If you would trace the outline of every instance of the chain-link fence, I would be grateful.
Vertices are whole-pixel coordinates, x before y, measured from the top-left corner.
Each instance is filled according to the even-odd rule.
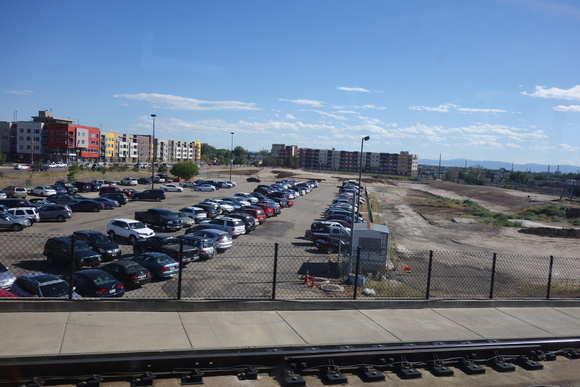
[[[235,240],[233,248],[210,259],[181,264],[179,274],[167,279],[158,279],[138,287],[126,287],[122,299],[247,300],[286,300],[334,298],[343,299],[395,298],[414,299],[471,299],[526,298],[530,299],[575,298],[580,296],[580,258],[549,256],[530,256],[480,252],[395,251],[380,264],[368,264],[363,251],[355,253],[352,263],[348,256],[322,253],[312,244],[252,244]],[[44,248],[47,239],[57,235],[1,233],[0,263],[16,276],[36,272],[42,272],[64,277],[77,268],[71,265],[49,263]],[[133,247],[129,244],[121,244],[122,258],[133,256]],[[0,272],[0,279],[7,274]]]

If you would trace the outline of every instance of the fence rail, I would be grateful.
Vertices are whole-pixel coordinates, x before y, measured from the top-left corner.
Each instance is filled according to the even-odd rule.
[[[232,249],[209,260],[182,265],[180,275],[168,280],[154,282],[135,289],[128,289],[121,299],[246,300],[353,299],[544,299],[580,298],[580,257],[536,256],[481,252],[431,251],[393,251],[384,266],[364,264],[364,252],[358,251],[353,259],[332,254],[322,254],[311,244],[254,244],[235,241]],[[16,276],[33,272],[43,272],[62,276],[69,273],[70,267],[49,265],[42,251],[47,238],[57,235],[2,233],[1,238],[0,263]],[[133,255],[132,245],[121,245],[124,258]],[[355,267],[354,274],[348,271]]]

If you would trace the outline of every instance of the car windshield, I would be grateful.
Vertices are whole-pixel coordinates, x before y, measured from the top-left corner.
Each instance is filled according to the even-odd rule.
[[[86,242],[77,240],[76,242],[75,240],[75,251],[86,251],[91,250],[89,245]]]
[[[141,222],[133,222],[135,223],[130,223],[129,225],[131,229],[143,229],[147,227]]]
[[[110,242],[110,241],[105,235],[101,234],[95,234],[90,237],[90,240],[95,244],[104,244]]]
[[[62,282],[56,282],[43,285],[40,286],[40,290],[43,297],[64,297],[68,295],[69,289],[69,285],[64,281]]]

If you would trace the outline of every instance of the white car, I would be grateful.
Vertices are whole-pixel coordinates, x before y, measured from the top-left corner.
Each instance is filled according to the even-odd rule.
[[[196,223],[200,223],[202,221],[207,219],[207,214],[204,209],[203,209],[199,207],[185,207],[178,210],[184,213],[188,216],[195,220]]]
[[[138,185],[138,181],[136,178],[132,178],[128,177],[121,180],[120,183],[122,185],[136,186]]]
[[[43,196],[56,195],[56,193],[57,193],[55,189],[49,186],[38,186],[34,188],[32,188],[30,192],[35,195]]]
[[[142,222],[132,219],[112,219],[107,226],[107,233],[112,241],[116,236],[129,240],[133,245],[137,240],[150,238],[155,235],[154,231],[146,226]]]
[[[6,212],[18,218],[24,218],[29,220],[31,224],[36,223],[40,221],[40,217],[36,207],[16,207],[14,208],[10,208],[4,212]]]
[[[16,164],[15,166],[14,164],[14,169],[17,170],[27,170],[31,169],[31,166],[26,164]]]
[[[232,218],[226,216],[222,217],[217,217],[208,221],[204,221],[199,224],[203,225],[207,225],[211,228],[219,229],[228,232],[232,237],[236,237],[242,235],[246,233],[245,226],[242,220],[236,218]]]
[[[166,192],[182,192],[183,190],[183,188],[177,185],[173,184],[165,184],[160,186],[160,189],[164,190]]]
[[[192,188],[196,186],[196,182],[194,181],[183,181],[185,182],[181,182],[179,185],[184,188]]]
[[[240,192],[237,193],[232,196],[237,197],[238,197],[246,201],[251,203],[249,204],[253,204],[258,202],[258,198],[257,198],[253,196],[248,193]]]

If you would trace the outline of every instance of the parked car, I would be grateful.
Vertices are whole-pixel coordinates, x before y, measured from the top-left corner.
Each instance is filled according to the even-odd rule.
[[[234,238],[244,234],[246,232],[244,223],[239,219],[227,217],[217,217],[208,221],[204,221],[199,224],[204,225],[210,225],[214,228],[220,229],[229,233]]]
[[[181,240],[176,237],[167,235],[156,235],[146,239],[136,241],[133,247],[134,254],[138,255],[144,252],[158,252],[166,254],[178,262],[179,262],[181,255],[181,263],[187,263],[200,259],[200,254],[198,248],[194,246],[184,244],[182,248],[181,244]]]
[[[118,297],[122,297],[125,291],[123,283],[118,280],[111,274],[101,269],[85,269],[72,273],[72,278],[68,275],[64,275],[63,279],[67,280],[75,289],[77,293],[84,297],[95,297],[99,298]]]
[[[37,210],[41,221],[54,220],[58,222],[64,222],[68,219],[72,219],[73,213],[72,209],[68,205],[64,204],[60,204],[51,203],[36,208]]]
[[[158,201],[165,200],[166,196],[164,191],[160,189],[148,189],[134,194],[133,199],[137,201],[142,200],[153,200]]]
[[[180,186],[184,188],[194,188],[196,186],[196,182],[194,181],[185,181],[180,183],[179,182],[179,187]]]
[[[120,205],[118,201],[104,197],[99,197],[90,199],[99,203],[103,203],[104,209],[109,210],[113,209],[115,207],[120,207]]]
[[[185,207],[180,209],[179,212],[183,213],[187,216],[194,220],[195,223],[199,223],[202,221],[207,219],[207,215],[206,211],[202,208],[193,206],[194,207]],[[185,226],[185,221],[184,224]],[[191,226],[186,226],[189,227]]]
[[[216,191],[216,187],[212,185],[208,184],[200,184],[202,185],[195,186],[194,189],[195,191],[199,191],[210,192]]]
[[[100,232],[91,230],[84,230],[82,231],[75,231],[73,234],[76,239],[84,241],[91,247],[91,249],[101,254],[101,261],[110,261],[119,258],[122,253],[120,246],[116,242],[112,241],[109,237]]]
[[[215,247],[215,243],[213,239],[205,237],[194,236],[193,234],[189,234],[181,236],[177,238],[184,243],[184,246],[191,247],[197,249],[199,258],[205,260],[213,258],[217,252]]]
[[[9,271],[9,267],[6,266],[0,263],[0,289],[9,289],[13,283],[15,281],[16,277],[13,273]]]
[[[14,231],[22,231],[25,227],[29,227],[33,224],[28,219],[24,218],[18,218],[11,214],[4,212],[0,212],[0,229],[8,229]]]
[[[107,272],[125,285],[125,288],[135,288],[151,282],[151,275],[150,271],[132,260],[126,260],[123,259],[106,264],[99,269]]]
[[[138,179],[129,177],[128,177],[121,180],[120,183],[122,185],[136,186],[138,183]]]
[[[216,203],[204,202],[197,204],[194,206],[197,207],[204,209],[206,212],[207,218],[214,218],[219,215],[222,211],[220,206]]]
[[[183,188],[178,185],[172,184],[165,184],[160,186],[160,189],[164,190],[166,192],[182,192],[183,190]]]
[[[145,252],[133,257],[124,258],[124,259],[131,260],[137,263],[150,271],[152,280],[172,278],[178,274],[179,270],[179,263],[174,260],[166,254],[157,252]]]
[[[14,167],[15,170],[29,170],[33,167],[31,165],[25,164],[15,164]]]
[[[67,204],[75,202],[78,200],[71,195],[64,193],[58,193],[60,194],[51,195],[47,197],[47,200],[53,203],[63,204]]]
[[[17,277],[16,279],[10,288],[10,292],[19,297],[34,297],[57,298],[68,298],[70,289],[70,285],[64,280],[52,274],[44,273],[29,273]],[[80,297],[80,295],[73,291],[72,294],[74,299]]]
[[[181,219],[175,215],[173,211],[165,209],[159,208],[150,208],[145,211],[137,211],[133,214],[135,219],[149,225],[155,226],[160,228],[165,231],[174,230],[179,230],[183,227],[183,223]]]
[[[257,220],[252,216],[246,213],[239,212],[235,212],[237,213],[228,214],[228,217],[233,218],[240,219],[243,223],[245,227],[245,233],[248,234],[256,229],[257,224]]]
[[[5,199],[7,198],[7,194],[2,190],[0,190],[0,199]]]
[[[129,198],[126,194],[122,193],[109,193],[102,195],[99,197],[108,199],[113,200],[119,203],[121,206],[126,204],[129,202]]]
[[[122,189],[116,186],[110,185],[103,185],[99,191],[99,196],[102,196],[109,193],[122,193],[126,195],[130,198],[133,198],[133,195],[134,191],[126,189]]]
[[[47,261],[50,265],[62,263],[60,264],[70,265],[71,259],[72,237],[52,237],[47,240],[44,246],[43,255],[47,257]],[[74,257],[73,266],[78,269],[84,267],[93,267],[101,265],[101,255],[95,251],[83,240],[74,240]]]
[[[75,212],[99,212],[105,208],[104,204],[93,200],[78,200],[68,204],[71,209]]]
[[[50,186],[38,186],[33,188],[32,188],[30,192],[34,195],[44,196],[48,196],[56,194],[56,190]]]
[[[238,192],[233,195],[233,197],[237,197],[241,198],[246,201],[247,201],[251,204],[253,204],[257,202],[258,200],[259,199],[255,197],[248,193],[242,192]]]
[[[24,218],[29,220],[31,224],[36,223],[40,221],[40,217],[36,207],[16,207],[14,208],[9,208],[6,212],[18,218]]]
[[[49,204],[55,204],[43,198],[31,198],[27,200],[35,207],[40,207]]]
[[[79,191],[77,187],[75,187],[72,183],[60,180],[55,182],[55,185],[59,185],[63,187],[67,190],[67,193],[76,193]]]
[[[92,185],[88,182],[77,181],[72,184],[78,189],[78,192],[91,192],[92,190]]]
[[[142,184],[151,185],[152,183],[151,178],[142,177],[137,180],[138,184]]]
[[[26,198],[27,194],[27,192],[25,188],[20,186],[8,186],[3,189],[3,190],[6,194],[8,199],[9,198]]]
[[[91,192],[98,192],[102,186],[102,184],[95,181],[88,182],[91,188]]]
[[[247,208],[240,209],[242,213],[246,213],[252,216],[256,219],[259,224],[263,224],[266,221],[267,217],[263,209],[249,207]]]
[[[231,236],[228,232],[216,229],[205,228],[195,230],[196,227],[186,230],[186,235],[191,235],[195,237],[211,238],[214,241],[216,250],[218,253],[222,253],[230,249],[233,245],[233,240]]]
[[[54,189],[57,195],[58,194],[68,194],[68,192],[66,188],[60,185],[51,185],[50,187]]]
[[[250,177],[245,180],[248,182],[261,182],[261,180],[259,178],[255,177]]]
[[[155,235],[154,231],[146,226],[142,222],[132,219],[112,219],[107,226],[107,233],[113,242],[117,236],[127,240],[133,244],[140,239],[145,239]]]
[[[196,224],[195,220],[184,213],[180,211],[173,211],[174,214],[182,221],[183,225],[183,227],[190,227]]]

